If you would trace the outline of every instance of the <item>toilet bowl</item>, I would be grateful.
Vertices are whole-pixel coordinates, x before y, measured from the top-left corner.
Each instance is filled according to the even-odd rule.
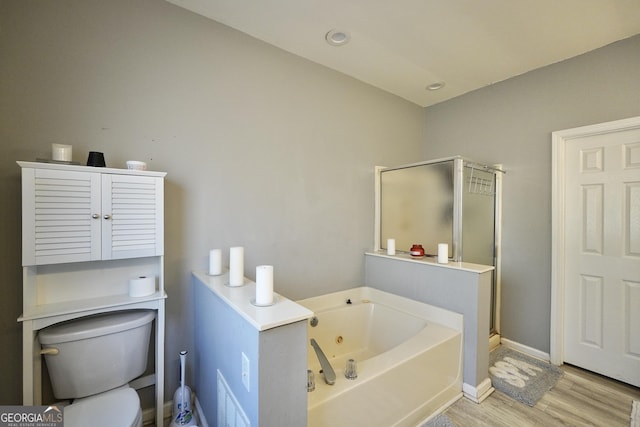
[[[58,324],[41,330],[38,337],[42,347],[55,397],[59,399],[74,399],[72,404],[64,408],[64,422],[66,427],[86,426],[107,427],[140,427],[142,423],[142,415],[138,393],[128,386],[129,382],[144,373],[146,369],[151,327],[156,312],[150,310],[132,310],[121,312],[92,316]]]

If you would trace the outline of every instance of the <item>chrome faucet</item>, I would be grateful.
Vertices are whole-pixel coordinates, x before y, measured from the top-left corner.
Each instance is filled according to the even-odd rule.
[[[311,345],[314,349],[320,363],[325,382],[329,385],[335,385],[336,376],[335,372],[322,350],[313,337],[310,341]]]

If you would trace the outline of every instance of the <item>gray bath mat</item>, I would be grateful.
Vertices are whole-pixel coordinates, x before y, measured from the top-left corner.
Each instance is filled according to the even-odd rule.
[[[439,414],[419,427],[457,427],[446,414]]]
[[[499,347],[490,353],[489,372],[493,386],[498,390],[517,400],[530,406],[534,406],[544,393],[552,388],[563,374],[562,370],[551,364],[504,347]]]

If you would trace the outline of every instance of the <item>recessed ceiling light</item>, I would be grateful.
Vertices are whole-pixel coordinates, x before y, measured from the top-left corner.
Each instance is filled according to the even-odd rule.
[[[427,90],[431,91],[435,91],[441,89],[445,86],[445,83],[443,82],[434,82],[426,87]]]
[[[344,45],[348,43],[350,39],[350,34],[345,31],[335,30],[335,29],[326,33],[325,38],[328,43],[333,46],[340,46]]]

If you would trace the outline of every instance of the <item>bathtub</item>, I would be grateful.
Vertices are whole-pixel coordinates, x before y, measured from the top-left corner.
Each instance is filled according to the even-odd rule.
[[[463,318],[460,314],[367,287],[361,287],[297,301],[314,312],[318,324],[314,327],[308,322],[308,339],[315,338],[336,373],[335,385],[326,385],[320,372],[320,364],[313,348],[308,346],[308,368],[315,373],[315,390],[308,393],[308,427],[366,426],[371,427],[416,426],[440,412],[462,396],[462,344]],[[357,363],[357,378],[352,380],[344,377],[346,361],[352,357]]]

